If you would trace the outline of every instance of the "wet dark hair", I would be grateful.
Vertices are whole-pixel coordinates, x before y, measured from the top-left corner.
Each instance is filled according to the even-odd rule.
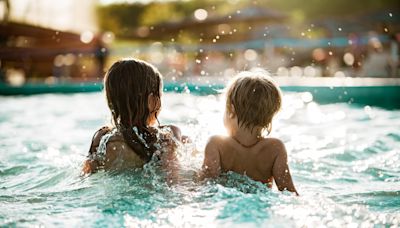
[[[158,70],[150,64],[140,60],[132,59],[127,60],[121,60],[114,63],[105,75],[104,82],[105,90],[108,106],[110,108],[114,125],[121,131],[126,142],[143,160],[148,161],[151,159],[153,154],[157,149],[154,145],[157,139],[155,133],[148,128],[147,123],[148,118],[152,115],[157,116],[158,109],[151,113],[148,107],[148,98],[150,94],[159,99],[160,99],[162,86],[162,77]]]

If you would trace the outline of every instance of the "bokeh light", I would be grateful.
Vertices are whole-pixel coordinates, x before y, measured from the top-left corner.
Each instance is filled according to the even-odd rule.
[[[208,12],[204,9],[197,9],[196,11],[195,9],[194,15],[195,19],[200,20],[198,21],[202,21],[205,20],[208,16]]]
[[[85,31],[82,33],[81,34],[80,38],[81,42],[88,44],[89,43],[94,39],[94,35],[93,32],[89,31]]]

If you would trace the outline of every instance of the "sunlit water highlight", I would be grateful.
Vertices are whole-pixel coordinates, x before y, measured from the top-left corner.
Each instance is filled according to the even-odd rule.
[[[274,123],[273,136],[280,138],[285,142],[295,183],[301,195],[296,197],[270,189],[243,176],[228,174],[214,181],[199,183],[193,182],[193,175],[201,167],[202,153],[193,154],[189,147],[179,153],[182,168],[180,184],[169,186],[165,183],[162,173],[154,167],[121,173],[109,173],[101,172],[86,178],[79,177],[81,164],[85,157],[93,133],[109,119],[103,95],[99,93],[69,95],[46,95],[22,97],[0,97],[0,226],[29,226],[34,225],[80,227],[161,226],[239,227],[244,225],[252,227],[291,227],[295,226],[362,227],[400,226],[400,111],[340,104],[320,105],[306,99],[308,94],[287,94],[284,98],[284,106]],[[202,151],[209,135],[223,133],[222,116],[224,104],[223,96],[197,96],[168,93],[163,98],[163,111],[160,119],[162,123],[171,123],[180,126],[183,132],[192,138],[198,149]]]

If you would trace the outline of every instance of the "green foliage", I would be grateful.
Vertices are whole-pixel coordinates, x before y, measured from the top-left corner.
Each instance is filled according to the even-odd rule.
[[[146,26],[159,24],[165,22],[177,21],[183,19],[185,15],[181,12],[176,9],[176,4],[175,4],[155,2],[149,4],[140,15],[140,21],[142,25],[148,25]]]
[[[147,5],[139,4],[111,4],[113,5],[100,6],[97,11],[98,18],[99,24],[101,29],[105,31],[113,31],[116,35],[120,35],[134,28],[140,27],[140,20],[142,12],[147,8]]]
[[[195,10],[201,8],[206,9],[211,17],[217,15],[225,15],[248,6],[272,8],[288,14],[290,19],[290,23],[300,24],[308,20],[327,17],[333,17],[349,15],[357,13],[386,8],[394,7],[398,8],[398,0],[355,0],[351,1],[347,0],[267,0],[231,0],[227,1],[219,0],[189,0],[185,1],[168,1],[162,2],[158,1],[154,1],[146,5],[137,3],[131,4],[115,4],[98,7],[98,17],[101,30],[106,30],[114,32],[117,36],[125,33],[129,31],[131,32],[143,25],[149,26],[165,22],[177,21],[192,17]]]
[[[258,2],[263,6],[270,7],[290,13],[302,11],[306,19],[312,19],[324,17],[335,16],[341,16],[364,12],[368,11],[394,7],[398,8],[399,2],[398,0],[331,0],[277,0],[261,1]]]

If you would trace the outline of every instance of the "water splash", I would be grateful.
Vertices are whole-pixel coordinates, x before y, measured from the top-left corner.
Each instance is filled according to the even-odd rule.
[[[0,226],[97,226],[232,226],[269,227],[278,224],[284,227],[321,226],[362,226],[366,227],[383,226],[399,226],[399,189],[400,173],[398,145],[400,141],[399,126],[395,125],[400,119],[400,112],[396,110],[389,111],[373,107],[362,107],[345,104],[321,105],[313,102],[307,94],[297,93],[284,95],[284,106],[274,122],[272,136],[281,138],[287,147],[292,175],[301,196],[297,197],[271,189],[246,177],[231,172],[215,180],[196,182],[194,176],[200,170],[203,157],[202,150],[211,134],[224,134],[222,115],[224,104],[223,96],[200,96],[166,93],[163,102],[164,109],[160,117],[161,123],[169,123],[181,126],[182,132],[192,138],[193,143],[182,146],[177,153],[181,168],[179,184],[166,183],[166,175],[156,163],[149,163],[142,169],[136,169],[123,172],[99,172],[88,177],[80,177],[81,162],[85,159],[93,131],[109,120],[106,104],[100,94],[55,95],[9,98],[1,98],[0,121],[0,148],[4,153],[0,153]],[[200,152],[193,152],[195,146]]]

